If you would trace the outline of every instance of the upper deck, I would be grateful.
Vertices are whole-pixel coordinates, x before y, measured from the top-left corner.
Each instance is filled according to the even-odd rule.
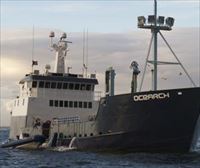
[[[91,73],[90,78],[83,78],[83,75],[75,74],[65,73],[67,74],[57,73],[40,74],[36,74],[34,73],[32,74],[26,74],[26,76],[18,83],[22,84],[26,82],[37,81],[54,82],[66,82],[71,83],[88,84],[94,85],[98,84],[98,80],[96,79],[96,75]]]
[[[75,74],[71,74],[51,73],[49,72],[45,74],[34,73],[28,74],[19,82],[20,86],[20,97],[50,97],[54,94],[61,96],[66,97],[66,93],[68,93],[68,95],[74,96],[83,95],[80,97],[88,97],[89,95],[92,99],[95,86],[95,85],[99,84],[95,74],[91,74],[88,78],[83,77],[83,75]]]

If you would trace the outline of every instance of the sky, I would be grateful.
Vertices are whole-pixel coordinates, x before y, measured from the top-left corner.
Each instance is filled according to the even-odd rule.
[[[1,0],[0,3],[1,10],[0,27],[1,52],[0,53],[1,83],[0,87],[1,91],[0,99],[1,101],[0,126],[8,126],[10,121],[11,100],[17,96],[19,92],[18,87],[18,82],[25,74],[31,71],[33,31],[34,26],[34,59],[39,61],[39,66],[36,68],[43,72],[45,64],[50,64],[53,70],[55,57],[53,52],[48,49],[49,40],[48,36],[50,31],[55,31],[57,39],[65,31],[68,35],[68,40],[74,42],[68,46],[70,50],[67,57],[66,66],[72,66],[71,73],[81,73],[82,65],[82,53],[83,29],[88,30],[88,54],[89,72],[96,73],[100,83],[96,90],[104,91],[104,73],[107,68],[111,66],[116,70],[116,94],[125,93],[130,92],[131,75],[130,64],[133,60],[138,62],[141,72],[143,72],[145,59],[151,35],[150,31],[142,30],[137,28],[137,16],[147,16],[153,14],[153,0],[127,1],[99,1],[47,1],[45,0],[41,1],[37,0],[35,1]],[[197,85],[199,85],[200,43],[200,1],[185,0],[179,1],[168,0],[168,1],[158,0],[158,15],[167,17],[171,16],[175,18],[175,24],[171,32],[162,32],[182,62]],[[186,87],[192,86],[185,74],[179,75],[183,72],[180,67],[172,66],[159,67],[158,82],[159,89]],[[159,60],[176,61],[159,37]],[[144,90],[151,90],[151,67],[148,67],[144,85]],[[140,74],[138,81],[140,83],[142,74]]]

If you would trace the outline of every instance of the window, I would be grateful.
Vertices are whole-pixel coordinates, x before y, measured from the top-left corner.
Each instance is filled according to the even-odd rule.
[[[45,82],[41,81],[39,83],[39,88],[44,88],[44,83]]]
[[[62,87],[62,83],[57,83],[57,89],[61,89]]]
[[[79,102],[79,108],[82,108],[82,102]]]
[[[63,89],[68,89],[68,83],[64,83],[63,85]]]
[[[51,84],[51,88],[54,89],[56,88],[56,82],[52,82]]]
[[[94,85],[92,85],[91,88],[92,91],[94,91]]]
[[[72,90],[73,90],[74,86],[74,84],[73,83],[69,83],[69,89]]]
[[[33,81],[32,84],[32,88],[37,88],[37,81]]]
[[[84,103],[84,108],[87,108],[87,104],[89,103],[85,102]]]
[[[63,101],[61,99],[59,102],[59,107],[63,107]]]
[[[78,102],[76,100],[74,103],[74,108],[77,108],[78,104]]]
[[[58,100],[55,100],[55,105],[54,103],[55,107],[58,107]]]
[[[89,102],[88,104],[88,108],[92,108],[92,102]]]
[[[23,106],[25,102],[25,99],[23,99],[22,104]]]
[[[69,107],[72,108],[73,106],[73,102],[71,101],[69,101]]]
[[[68,107],[68,101],[64,101],[64,107]]]
[[[53,106],[53,100],[49,100],[49,106]]]
[[[81,90],[85,90],[85,84],[81,84]]]
[[[89,91],[91,90],[91,85],[89,84],[87,85],[86,86],[86,90]]]
[[[45,84],[45,88],[50,88],[50,82],[46,82]]]
[[[79,84],[75,84],[75,90],[79,90]]]

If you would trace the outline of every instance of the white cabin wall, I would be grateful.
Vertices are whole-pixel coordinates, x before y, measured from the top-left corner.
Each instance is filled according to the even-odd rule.
[[[15,101],[12,111],[12,116],[25,116],[27,115],[28,105],[28,97],[24,98],[18,98],[13,101]]]
[[[61,107],[53,107],[49,106],[49,100],[52,100],[50,99],[54,98],[54,100],[62,100],[61,98],[56,97],[49,97],[48,99],[45,97],[41,97],[35,98],[31,97],[29,98],[28,111],[28,121],[29,125],[26,126],[31,126],[31,123],[33,123],[34,119],[39,118],[44,122],[48,120],[50,120],[50,121],[54,118],[64,118],[77,116],[80,117],[80,121],[88,121],[89,117],[89,116],[93,116],[96,115],[98,108],[99,102],[97,101],[92,101],[92,108],[79,108]],[[71,99],[73,98],[67,99],[66,98],[63,100],[77,101],[90,101],[88,100],[83,98],[81,99]]]
[[[50,98],[48,99],[59,100],[72,100],[76,101],[77,100],[81,100],[90,101],[94,99],[94,92],[92,91],[85,91],[69,90],[60,89],[42,88],[37,88],[37,97]]]

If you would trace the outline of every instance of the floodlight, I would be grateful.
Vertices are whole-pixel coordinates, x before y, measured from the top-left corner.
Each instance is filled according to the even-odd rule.
[[[50,39],[51,38],[55,37],[55,34],[52,30],[49,35]]]
[[[154,24],[155,22],[155,16],[153,15],[149,15],[148,18],[148,23],[150,24]]]
[[[159,25],[163,25],[164,23],[164,18],[166,17],[162,16],[159,16],[157,20],[157,22]]]
[[[170,17],[166,18],[166,22],[165,20],[167,26],[172,27],[174,24],[174,18]]]
[[[67,38],[67,34],[65,33],[63,33],[61,37],[61,39],[63,39]]]
[[[139,16],[138,19],[138,26],[144,26],[145,22],[146,22],[146,18],[143,16]]]

